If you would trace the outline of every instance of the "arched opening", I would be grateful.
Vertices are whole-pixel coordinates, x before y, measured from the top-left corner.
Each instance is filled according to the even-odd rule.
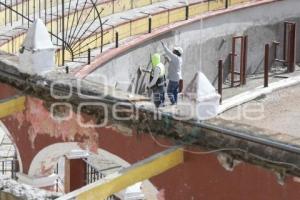
[[[10,133],[4,124],[0,121],[0,175],[9,178],[13,179],[17,179],[16,173],[24,171],[23,170],[23,169],[20,155],[16,145],[15,144],[12,137],[11,137]]]
[[[57,178],[53,190],[60,192],[68,192],[70,183],[68,181],[82,182],[87,185],[97,181],[113,173],[117,172],[121,169],[130,166],[130,163],[119,157],[103,149],[100,149],[96,152],[91,152],[81,149],[77,142],[68,142],[66,143],[58,143],[50,145],[40,151],[34,158],[30,166],[28,176],[39,178],[55,174]],[[115,195],[110,199],[116,199],[123,198],[130,193],[138,191],[140,192],[140,197],[152,197],[149,199],[155,199],[158,192],[154,185],[150,181],[146,180],[122,191]],[[75,167],[78,171],[78,165],[82,165],[81,170],[75,177],[71,174],[73,164],[70,164],[69,160],[75,160]],[[80,178],[84,180],[75,180]]]

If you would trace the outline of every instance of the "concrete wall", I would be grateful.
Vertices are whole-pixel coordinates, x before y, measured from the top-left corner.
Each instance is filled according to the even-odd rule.
[[[247,73],[250,74],[260,72],[263,66],[264,50],[265,43],[271,43],[275,40],[282,42],[283,38],[283,21],[288,20],[295,20],[298,24],[298,33],[300,33],[300,1],[296,0],[285,0],[263,5],[242,9],[237,11],[208,18],[185,26],[172,31],[129,51],[107,63],[85,78],[98,82],[103,82],[103,78],[99,78],[99,76],[106,76],[108,84],[124,90],[130,91],[135,84],[137,77],[137,69],[140,67],[146,67],[149,61],[150,53],[163,52],[160,41],[164,41],[171,47],[174,45],[179,45],[184,48],[183,62],[183,75],[185,82],[185,86],[191,81],[197,71],[200,70],[204,72],[212,82],[216,83],[217,77],[217,64],[219,59],[225,60],[225,74],[228,70],[229,62],[229,54],[231,51],[231,38],[234,36],[245,35],[249,35],[248,60]],[[298,49],[300,49],[300,39],[297,38]],[[297,58],[300,62],[300,54],[297,52]],[[282,54],[282,45],[279,52],[280,57]]]

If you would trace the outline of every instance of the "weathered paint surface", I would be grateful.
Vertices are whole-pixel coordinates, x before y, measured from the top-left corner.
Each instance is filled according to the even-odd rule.
[[[49,145],[41,150],[36,154],[31,162],[28,172],[28,175],[32,177],[38,177],[42,175],[44,176],[48,175],[48,176],[52,174],[54,169],[60,158],[70,154],[73,150],[77,151],[81,150],[80,146],[75,142],[63,142],[61,143],[57,143]]]
[[[278,200],[298,200],[300,195],[300,184],[294,181],[292,177],[288,177],[284,186],[279,185],[273,172],[251,165],[243,163],[239,165],[231,172],[225,170],[219,163],[215,154],[205,155],[185,152],[185,163],[176,167],[152,179],[151,182],[160,190],[165,192],[163,196],[167,199],[175,200],[190,199],[201,199],[218,200],[222,199],[241,200],[263,200],[267,199]],[[134,163],[145,158],[162,151],[166,148],[160,144],[168,146],[171,145],[171,141],[166,139],[159,139],[155,140],[150,134],[137,134],[134,132],[130,135],[122,134],[110,128],[100,128],[86,132],[75,125],[74,129],[68,129],[70,124],[66,125],[56,122],[50,122],[49,113],[40,100],[30,98],[26,103],[27,109],[22,113],[4,119],[3,122],[11,134],[21,155],[24,173],[28,173],[29,167],[35,155],[50,144],[60,143],[65,141],[72,140],[86,144],[94,137],[93,144],[97,143],[97,146],[110,152],[122,158],[130,163]],[[44,168],[41,173],[48,173],[48,169]],[[90,139],[89,135],[82,135],[82,132],[93,135]],[[63,133],[58,130],[63,130],[69,132],[69,134]],[[200,149],[193,149],[197,152]],[[47,127],[39,127],[43,125]],[[34,120],[32,122],[27,120]],[[71,124],[75,122],[70,121]]]
[[[25,97],[23,96],[16,96],[18,97],[14,97],[7,99],[0,100],[0,119],[22,111],[25,109]]]
[[[247,200],[263,200],[267,199],[278,200],[297,200],[300,195],[300,184],[293,181],[292,178],[288,178],[286,183],[283,187],[277,183],[275,175],[269,171],[252,165],[242,164],[236,167],[233,172],[226,171],[218,162],[215,155],[201,155],[185,153],[185,163],[157,177],[150,180],[159,189],[164,189],[165,193],[166,199],[178,200],[187,199],[203,199],[218,200],[223,199],[240,200],[241,198]],[[131,163],[134,163],[166,148],[160,146],[148,135],[143,134],[139,135],[134,134],[130,137],[118,133],[110,129],[100,129],[98,141],[100,147],[118,156]],[[63,138],[55,138],[50,135],[42,134],[37,134],[35,140],[36,142],[34,150],[29,146],[30,142],[25,131],[29,130],[23,125],[21,131],[15,132],[13,127],[19,122],[15,120],[6,120],[5,123],[9,130],[12,131],[18,147],[22,153],[24,169],[25,174],[29,166],[34,155],[38,153],[40,149],[48,145],[61,141]],[[170,146],[170,142],[160,139],[159,142]],[[80,141],[79,137],[74,139]]]
[[[183,163],[183,147],[173,147],[160,153],[156,154],[129,167],[124,169],[119,172],[109,175],[103,179],[82,188],[59,198],[59,200],[66,200],[75,198],[79,200],[83,200],[90,199],[88,200],[106,199],[110,196],[138,182],[145,180],[162,173],[182,163]]]
[[[4,84],[0,83],[1,92],[0,93],[0,100],[3,99],[5,99],[16,95],[17,94],[17,90],[6,84]]]
[[[66,112],[70,112],[71,117],[67,120],[55,120],[51,115],[48,108],[46,108],[43,101],[30,97],[26,97],[26,108],[24,111],[20,111],[10,116],[3,119],[3,122],[11,132],[14,140],[20,152],[27,152],[25,153],[21,153],[22,162],[24,159],[25,167],[25,172],[29,172],[29,167],[35,155],[48,145],[55,143],[72,141],[76,141],[79,148],[88,149],[92,152],[97,152],[98,148],[98,141],[99,133],[93,128],[84,128],[77,123],[78,120],[88,123],[93,123],[93,121],[85,120],[83,116],[77,115],[71,110],[60,109],[59,111],[63,113]],[[57,160],[64,154],[56,153],[39,163],[39,166],[35,172],[30,172],[30,175],[38,177],[43,176],[51,175]],[[39,136],[51,139],[46,139],[42,142],[36,139]],[[65,149],[65,152],[72,150]]]
[[[26,122],[30,122],[30,126],[28,131],[28,135],[31,143],[31,147],[34,148],[35,140],[38,134],[43,134],[48,135],[51,137],[60,138],[64,141],[75,141],[75,136],[80,137],[84,137],[81,145],[83,148],[88,147],[92,151],[97,151],[97,139],[98,135],[95,129],[91,128],[84,128],[78,124],[78,119],[81,121],[85,121],[82,117],[76,114],[71,110],[62,110],[62,112],[70,112],[70,118],[67,120],[57,120],[52,117],[48,109],[44,106],[44,102],[38,99],[30,97],[27,97],[26,104],[27,109],[23,112],[19,112],[11,116],[13,118],[17,120],[19,128]]]

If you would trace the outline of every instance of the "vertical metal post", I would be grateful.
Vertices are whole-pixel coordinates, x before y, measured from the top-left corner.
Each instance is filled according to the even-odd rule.
[[[130,24],[130,36],[132,36],[132,22],[131,18],[129,22]]]
[[[229,0],[225,0],[225,8],[227,9],[229,5],[229,1],[228,3]]]
[[[56,182],[56,192],[60,191],[58,190],[59,188],[59,181],[57,177]],[[54,174],[55,173],[57,176],[58,174],[58,170],[59,166],[57,162],[56,167]]]
[[[235,73],[234,75],[235,69],[235,54],[236,56],[235,51],[235,38],[233,38],[232,41],[232,46],[231,61],[231,65],[230,69],[231,75],[231,87],[234,87],[234,79]]]
[[[14,179],[16,179],[16,173],[19,172],[19,166],[17,154],[15,151],[14,156]]]
[[[15,178],[14,177],[14,160],[12,160],[11,163],[11,179]]]
[[[91,62],[91,49],[89,47],[88,52],[88,64],[92,63]]]
[[[295,71],[295,67],[296,61],[295,56],[296,58],[295,52],[296,54],[296,24],[294,23],[292,24],[290,24],[289,39],[289,47],[288,64],[288,72],[290,72],[290,73]]]
[[[18,21],[19,17],[18,12],[19,14],[19,5],[21,5],[17,2],[15,2],[15,6],[16,10],[15,14],[16,16],[16,21]]]
[[[29,6],[29,1],[27,0],[27,15],[28,19],[31,17],[29,17],[30,15],[30,6],[29,8],[30,4]],[[28,20],[27,21],[28,29],[30,25],[30,21]]]
[[[287,38],[286,39],[287,35],[286,32],[287,34],[288,23],[286,22],[284,22],[284,34],[283,38],[284,36],[283,41],[283,60],[286,61],[287,60],[286,57],[286,44],[287,46],[286,42]]]
[[[208,7],[208,11],[210,11],[210,1],[212,0],[208,0],[208,5],[207,3]]]
[[[4,9],[5,25],[6,27],[7,24],[7,7],[5,6]],[[5,5],[6,5],[7,5],[7,0],[4,1]]]
[[[92,169],[92,168],[89,164],[89,175],[88,173],[89,177],[89,183],[92,183],[91,179]]]
[[[9,11],[10,15],[10,19],[11,27],[13,24],[13,18],[12,14],[13,16],[12,9],[13,5],[12,0],[10,2],[10,13]]]
[[[36,10],[36,0],[33,0],[33,20],[37,19],[36,18],[36,12],[35,14]]]
[[[52,24],[53,20],[53,0],[50,0],[50,32],[53,33],[53,22]],[[51,41],[53,38],[53,34],[51,34]]]
[[[93,181],[94,183],[96,180],[96,173],[97,173],[95,169],[94,168]]]
[[[288,73],[290,71],[289,67],[290,69],[290,57],[291,45],[290,41],[291,43],[290,37],[291,39],[291,33],[289,23],[287,26],[287,34],[286,32],[287,36],[287,44],[286,49],[287,47],[286,55],[286,59],[287,69]]]
[[[65,19],[64,21],[65,15],[64,11],[65,7],[64,4],[64,0],[62,0],[62,12],[61,21],[62,25],[61,23],[62,29],[62,66],[64,66],[65,62],[65,31],[64,33],[65,29]]]
[[[189,7],[190,6],[186,5],[185,10],[185,19],[188,20],[189,18]]]
[[[168,9],[168,24],[170,24],[170,9]]]
[[[39,18],[41,18],[41,0],[38,0],[38,4],[39,12]]]
[[[120,47],[119,46],[119,33],[117,31],[115,34],[115,38],[116,48]]]
[[[268,87],[269,77],[269,44],[266,44],[265,47],[265,51],[264,66],[264,87]]]
[[[57,20],[56,23],[56,34],[58,37],[59,33],[59,20],[61,23],[61,19],[59,19],[59,14],[58,16],[59,10],[58,5],[59,7],[58,0],[56,0],[56,17],[57,15],[56,20]],[[57,36],[56,39],[56,44],[59,44],[59,41]]]
[[[244,53],[243,58],[244,56],[243,69],[244,74],[243,78],[242,83],[244,86],[246,83],[246,76],[247,70],[248,54],[248,36],[246,36],[248,35],[244,36]]]
[[[245,51],[244,45],[245,45],[244,41],[244,37],[239,38],[241,39],[241,43],[240,58],[240,85],[243,85],[244,75],[244,56],[245,54],[244,49]]]
[[[45,17],[44,22],[46,25],[47,21],[47,0],[44,0],[44,8],[45,12],[44,10],[45,14],[44,12],[44,19]]]
[[[149,16],[148,19],[148,33],[151,33],[152,31],[152,16]]]
[[[23,0],[21,3],[21,10],[22,16],[23,16],[24,16],[24,2]],[[24,23],[24,18],[25,17],[23,17],[22,18],[22,26]]]
[[[14,49],[15,45],[14,46],[15,40],[14,36],[10,37],[12,38],[11,41],[12,49],[12,53],[14,53]]]
[[[218,92],[221,96],[220,101],[221,104],[222,102],[222,95],[223,79],[223,61],[221,60],[219,60],[218,65]]]

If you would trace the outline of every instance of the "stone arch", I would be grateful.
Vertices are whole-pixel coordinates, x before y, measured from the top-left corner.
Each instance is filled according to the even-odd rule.
[[[82,148],[75,142],[65,142],[63,143],[58,143],[52,144],[46,147],[37,153],[31,163],[29,168],[28,175],[34,177],[41,177],[47,175],[51,175],[52,170],[50,169],[53,169],[55,165],[61,157],[72,153],[73,152],[78,151],[82,151]],[[127,167],[130,166],[130,163],[115,155],[103,149],[98,149],[98,150],[97,154],[101,156],[106,157],[114,161],[119,164],[123,167]]]
[[[75,142],[67,142],[63,143],[58,143],[52,144],[46,147],[37,153],[31,163],[29,168],[28,175],[30,177],[37,177],[37,178],[41,177],[50,176],[54,171],[56,165],[61,157],[62,157],[75,152],[76,151],[82,151],[82,148]],[[127,167],[131,165],[131,164],[118,156],[109,152],[109,151],[102,149],[98,149],[96,154],[104,158],[111,160],[122,167]],[[154,195],[156,195],[158,191],[154,185],[148,180],[143,181],[143,187],[148,189],[144,190],[149,193],[150,191]],[[152,194],[147,194],[150,195]]]
[[[66,155],[70,153],[75,150],[81,150],[79,146],[78,146],[76,142],[69,142],[65,143],[58,143],[52,144],[44,148],[37,153],[31,163],[29,168],[28,175],[32,177],[40,177],[47,176],[52,174],[55,166],[58,161],[61,157]]]
[[[12,136],[10,132],[2,121],[0,119],[0,130],[1,128],[4,132],[9,138],[12,142],[13,145],[15,149],[17,154],[17,158],[19,166],[19,170],[22,174],[23,170],[23,167],[22,158],[21,158],[19,150],[15,142],[13,137]]]

